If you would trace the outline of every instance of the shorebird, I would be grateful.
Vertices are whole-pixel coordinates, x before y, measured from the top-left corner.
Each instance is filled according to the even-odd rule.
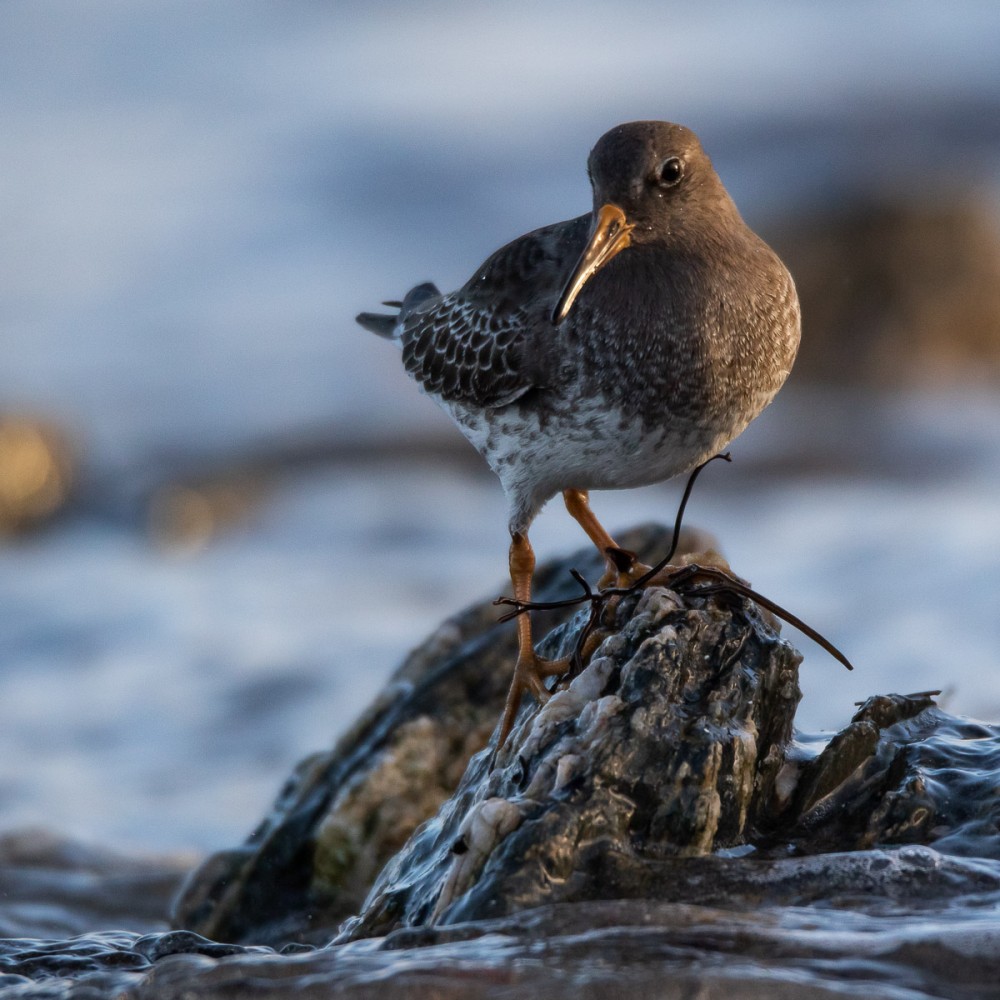
[[[568,510],[608,562],[609,574],[622,574],[622,551],[590,510],[589,490],[639,487],[687,472],[722,450],[769,404],[791,371],[800,336],[799,305],[792,278],[776,254],[744,222],[694,133],[681,125],[644,120],[618,126],[600,138],[587,161],[594,199],[592,212],[527,233],[494,253],[462,288],[444,295],[431,283],[416,285],[396,307],[397,315],[360,313],[357,322],[400,346],[406,372],[445,409],[501,480],[509,505],[509,569],[515,601],[529,604],[535,559],[527,534],[534,518],[547,501],[561,492]],[[565,671],[564,661],[545,661],[534,652],[529,613],[517,616],[519,651],[496,746],[503,746],[525,690],[543,702],[548,696],[544,678]]]

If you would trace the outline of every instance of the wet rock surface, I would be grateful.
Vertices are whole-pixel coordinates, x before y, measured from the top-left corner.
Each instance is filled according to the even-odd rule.
[[[928,694],[876,696],[861,705],[848,727],[824,744],[793,734],[799,654],[781,638],[772,616],[733,594],[697,595],[697,582],[681,592],[654,587],[620,600],[592,657],[542,708],[528,702],[492,768],[487,741],[499,714],[515,652],[513,627],[496,625],[497,608],[485,602],[448,621],[406,661],[382,697],[335,749],[302,763],[268,816],[244,847],[211,857],[189,880],[175,907],[176,930],[140,926],[60,940],[24,936],[0,942],[0,996],[169,997],[284,996],[369,996],[374,986],[412,997],[605,996],[609,989],[639,997],[828,997],[850,993],[874,997],[993,996],[1000,969],[1000,729],[948,716]],[[570,566],[593,578],[600,572],[588,552],[542,570],[537,597],[546,601],[574,594]],[[585,615],[539,616],[543,655],[556,656],[573,649]],[[621,540],[649,559],[665,549],[667,532],[652,527]]]
[[[687,608],[678,596],[658,587],[625,598],[617,610],[618,628],[598,647],[584,671],[540,709],[528,706],[491,772],[488,750],[474,760],[454,797],[384,870],[348,937],[380,935],[400,925],[479,920],[550,902],[643,895],[648,881],[641,862],[704,855],[747,842],[765,817],[800,693],[797,682],[798,656],[753,609]],[[543,653],[552,657],[569,654],[581,623],[577,621],[550,638]]]
[[[9,960],[0,946],[0,990],[10,986],[9,996],[96,998],[114,995],[125,1000],[173,1000],[240,996],[325,998],[329,996],[366,997],[377,989],[412,998],[490,998],[532,995],[604,999],[610,991],[643,998],[807,998],[857,996],[914,1000],[925,997],[993,998],[1000,969],[1000,929],[983,917],[997,901],[997,888],[965,897],[963,905],[951,911],[948,923],[921,921],[919,913],[888,901],[876,916],[859,912],[858,896],[840,892],[835,878],[831,902],[851,909],[787,907],[754,897],[752,907],[629,900],[547,905],[489,921],[399,930],[382,939],[318,949],[288,947],[283,954],[270,949],[218,944],[184,931],[161,935],[95,934],[71,947],[27,949],[5,977],[2,971]],[[939,870],[937,901],[951,898],[969,863],[943,857],[923,847],[896,852],[869,852],[862,856],[871,893],[905,884],[916,871]],[[840,872],[840,856],[831,856],[827,865],[816,865],[815,878]]]
[[[497,622],[500,610],[487,600],[449,619],[409,655],[375,703],[330,752],[316,755],[300,763],[272,810],[243,847],[214,856],[192,878],[177,905],[175,917],[178,924],[216,939],[273,943],[293,939],[325,942],[342,920],[358,912],[376,876],[422,822],[432,816],[458,785],[471,756],[485,746],[502,709],[516,652],[515,628]],[[593,550],[585,550],[537,569],[535,599],[552,602],[580,593],[567,571],[575,567],[592,579],[603,570]],[[628,533],[619,541],[644,557],[653,558],[670,544],[668,531],[651,527]],[[539,635],[554,626],[567,613],[545,612],[537,617]],[[689,549],[704,544],[705,538],[692,532],[684,542]]]

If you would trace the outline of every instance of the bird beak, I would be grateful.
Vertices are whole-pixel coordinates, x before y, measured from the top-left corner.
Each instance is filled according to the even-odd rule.
[[[631,244],[631,234],[634,224],[628,222],[624,212],[616,205],[608,203],[599,208],[590,238],[561,294],[552,316],[552,321],[556,326],[565,319],[586,282],[617,254]]]

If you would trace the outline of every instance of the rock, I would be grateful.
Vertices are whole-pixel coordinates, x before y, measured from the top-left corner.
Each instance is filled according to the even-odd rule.
[[[69,497],[73,482],[75,462],[65,435],[51,423],[13,414],[0,415],[0,538],[24,534],[41,527],[63,509]]]
[[[899,851],[819,856],[797,871],[794,858],[753,867],[747,860],[705,858],[675,861],[678,872],[730,866],[747,877],[733,900],[710,897],[714,884],[703,879],[700,905],[623,899],[542,906],[493,920],[399,929],[378,941],[362,941],[316,949],[295,945],[278,953],[266,948],[219,944],[186,932],[141,936],[120,932],[55,943],[28,940],[0,941],[0,994],[19,997],[127,998],[133,1000],[224,1000],[251,995],[256,1000],[398,997],[420,1000],[504,1000],[533,995],[554,1000],[602,1000],[612,994],[647,1000],[732,1000],[831,1000],[848,996],[916,1000],[958,996],[966,1000],[993,1000],[1000,971],[1000,927],[988,921],[1000,883],[979,863],[943,857],[924,847]],[[864,885],[870,909],[888,910],[877,917],[860,913],[858,885]]]
[[[805,332],[795,370],[797,379],[886,387],[951,384],[972,380],[996,382],[1000,377],[1000,235],[996,205],[982,199],[949,197],[920,201],[858,199],[822,216],[801,219],[768,237],[793,273],[801,302]]]
[[[855,898],[873,891],[903,901],[1000,890],[1000,854],[1000,729],[946,716],[927,694],[870,698],[819,754],[796,742],[793,732],[799,654],[779,636],[777,622],[743,594],[704,589],[704,577],[672,591],[657,586],[622,598],[602,625],[602,640],[587,663],[540,708],[528,699],[492,769],[487,741],[497,721],[516,653],[513,627],[496,624],[493,603],[477,605],[446,623],[406,661],[378,702],[335,749],[301,764],[268,818],[242,848],[215,856],[193,875],[176,908],[175,925],[220,941],[276,945],[335,940],[344,948],[365,938],[431,943],[449,926],[476,937],[486,925],[534,912],[560,913],[574,927],[597,901],[635,900],[646,905],[721,906],[743,913],[765,902],[778,907]],[[593,580],[601,568],[587,550],[540,571],[537,598],[548,602],[574,594],[567,570],[576,566]],[[543,656],[562,656],[575,648],[587,615],[583,611],[560,623],[548,612],[537,615]],[[668,546],[664,529],[649,528],[621,540],[649,560]],[[964,867],[921,845],[934,845],[949,853],[976,855],[976,863]],[[701,565],[718,565],[718,555],[688,557]]]
[[[648,873],[632,861],[703,856],[747,842],[756,832],[781,765],[800,694],[797,679],[798,655],[751,604],[722,608],[695,599],[689,608],[673,592],[653,587],[623,600],[617,611],[619,627],[598,647],[584,671],[540,709],[526,710],[491,772],[488,751],[474,759],[454,796],[381,873],[360,916],[344,938],[379,936],[399,926],[489,919],[546,903],[644,895]],[[546,640],[543,655],[568,655],[576,637],[574,624]]]
[[[0,938],[69,937],[126,925],[134,931],[154,931],[166,928],[169,905],[194,861],[190,855],[153,856],[135,855],[96,847],[34,827],[0,833]]]
[[[1000,728],[969,720],[951,717],[934,706],[931,693],[871,697],[861,706],[848,727],[834,737],[820,755],[804,767],[793,800],[774,829],[777,840],[809,855],[827,851],[860,851],[886,844],[933,844],[941,851],[987,858],[1000,858],[1000,797],[989,790],[989,775],[1000,769]]]
[[[702,579],[625,596],[601,620],[601,641],[588,661],[543,707],[527,702],[492,769],[486,742],[499,714],[515,652],[513,628],[495,623],[497,608],[485,602],[450,620],[409,657],[377,703],[335,749],[302,763],[265,822],[242,848],[214,856],[192,876],[177,905],[176,930],[99,931],[84,897],[96,891],[99,913],[113,912],[113,888],[148,883],[116,880],[101,859],[73,850],[55,852],[56,862],[95,868],[98,878],[75,888],[74,903],[86,915],[83,936],[54,941],[23,936],[0,942],[0,993],[144,998],[329,996],[504,997],[732,997],[994,997],[998,973],[1000,865],[1000,728],[951,717],[934,706],[931,693],[871,697],[819,753],[792,732],[799,655],[778,636],[777,623],[744,594],[716,588]],[[594,578],[602,568],[590,551],[543,569],[537,597],[553,601],[576,590],[564,575],[572,565]],[[538,615],[548,656],[573,649],[586,614]],[[38,837],[2,843],[15,875],[37,880],[36,863],[54,855]],[[666,531],[652,527],[621,539],[649,559],[666,548]],[[15,926],[44,933],[44,914],[21,906],[14,881]],[[720,566],[714,553],[698,553],[697,563]]]
[[[456,787],[472,755],[485,746],[501,712],[516,654],[516,629],[496,622],[501,610],[486,600],[447,620],[407,658],[375,703],[330,752],[317,754],[299,764],[271,811],[243,847],[215,854],[194,874],[174,908],[177,925],[223,941],[327,940],[344,918],[356,914],[381,868],[400,850],[417,825],[434,814]],[[592,547],[537,568],[535,598],[550,602],[579,594],[579,588],[567,573],[575,567],[594,580],[603,569]],[[655,559],[669,547],[670,532],[655,526],[626,533],[619,541],[645,558]],[[540,634],[568,615],[551,611],[536,617]],[[705,547],[707,536],[687,532],[682,548]]]

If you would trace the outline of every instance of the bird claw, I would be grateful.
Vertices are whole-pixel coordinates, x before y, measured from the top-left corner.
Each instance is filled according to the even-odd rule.
[[[604,550],[608,568],[598,582],[598,589],[603,590],[613,587],[622,588],[627,587],[636,579],[648,571],[649,567],[639,561],[637,554],[629,550],[618,547],[609,547]]]
[[[568,660],[570,672],[574,676],[582,671],[588,654],[595,648],[594,632],[613,600],[649,586],[665,587],[688,597],[711,597],[746,598],[754,601],[787,623],[799,629],[849,670],[853,670],[853,665],[835,645],[792,613],[749,587],[745,582],[718,568],[691,563],[678,568],[663,562],[643,573],[626,586],[616,586],[593,590],[576,570],[570,571],[584,589],[584,593],[576,597],[553,602],[518,601],[510,598],[498,598],[493,604],[510,606],[513,610],[501,617],[500,621],[506,621],[533,610],[550,610],[574,607],[589,602],[591,606],[588,620],[580,632],[574,652]],[[521,701],[519,694],[514,712]]]
[[[494,757],[503,747],[512,729],[525,692],[529,692],[540,704],[545,704],[551,696],[551,692],[545,687],[544,681],[546,677],[563,675],[571,665],[568,659],[546,660],[531,651],[530,655],[519,655],[514,672],[498,734]]]

